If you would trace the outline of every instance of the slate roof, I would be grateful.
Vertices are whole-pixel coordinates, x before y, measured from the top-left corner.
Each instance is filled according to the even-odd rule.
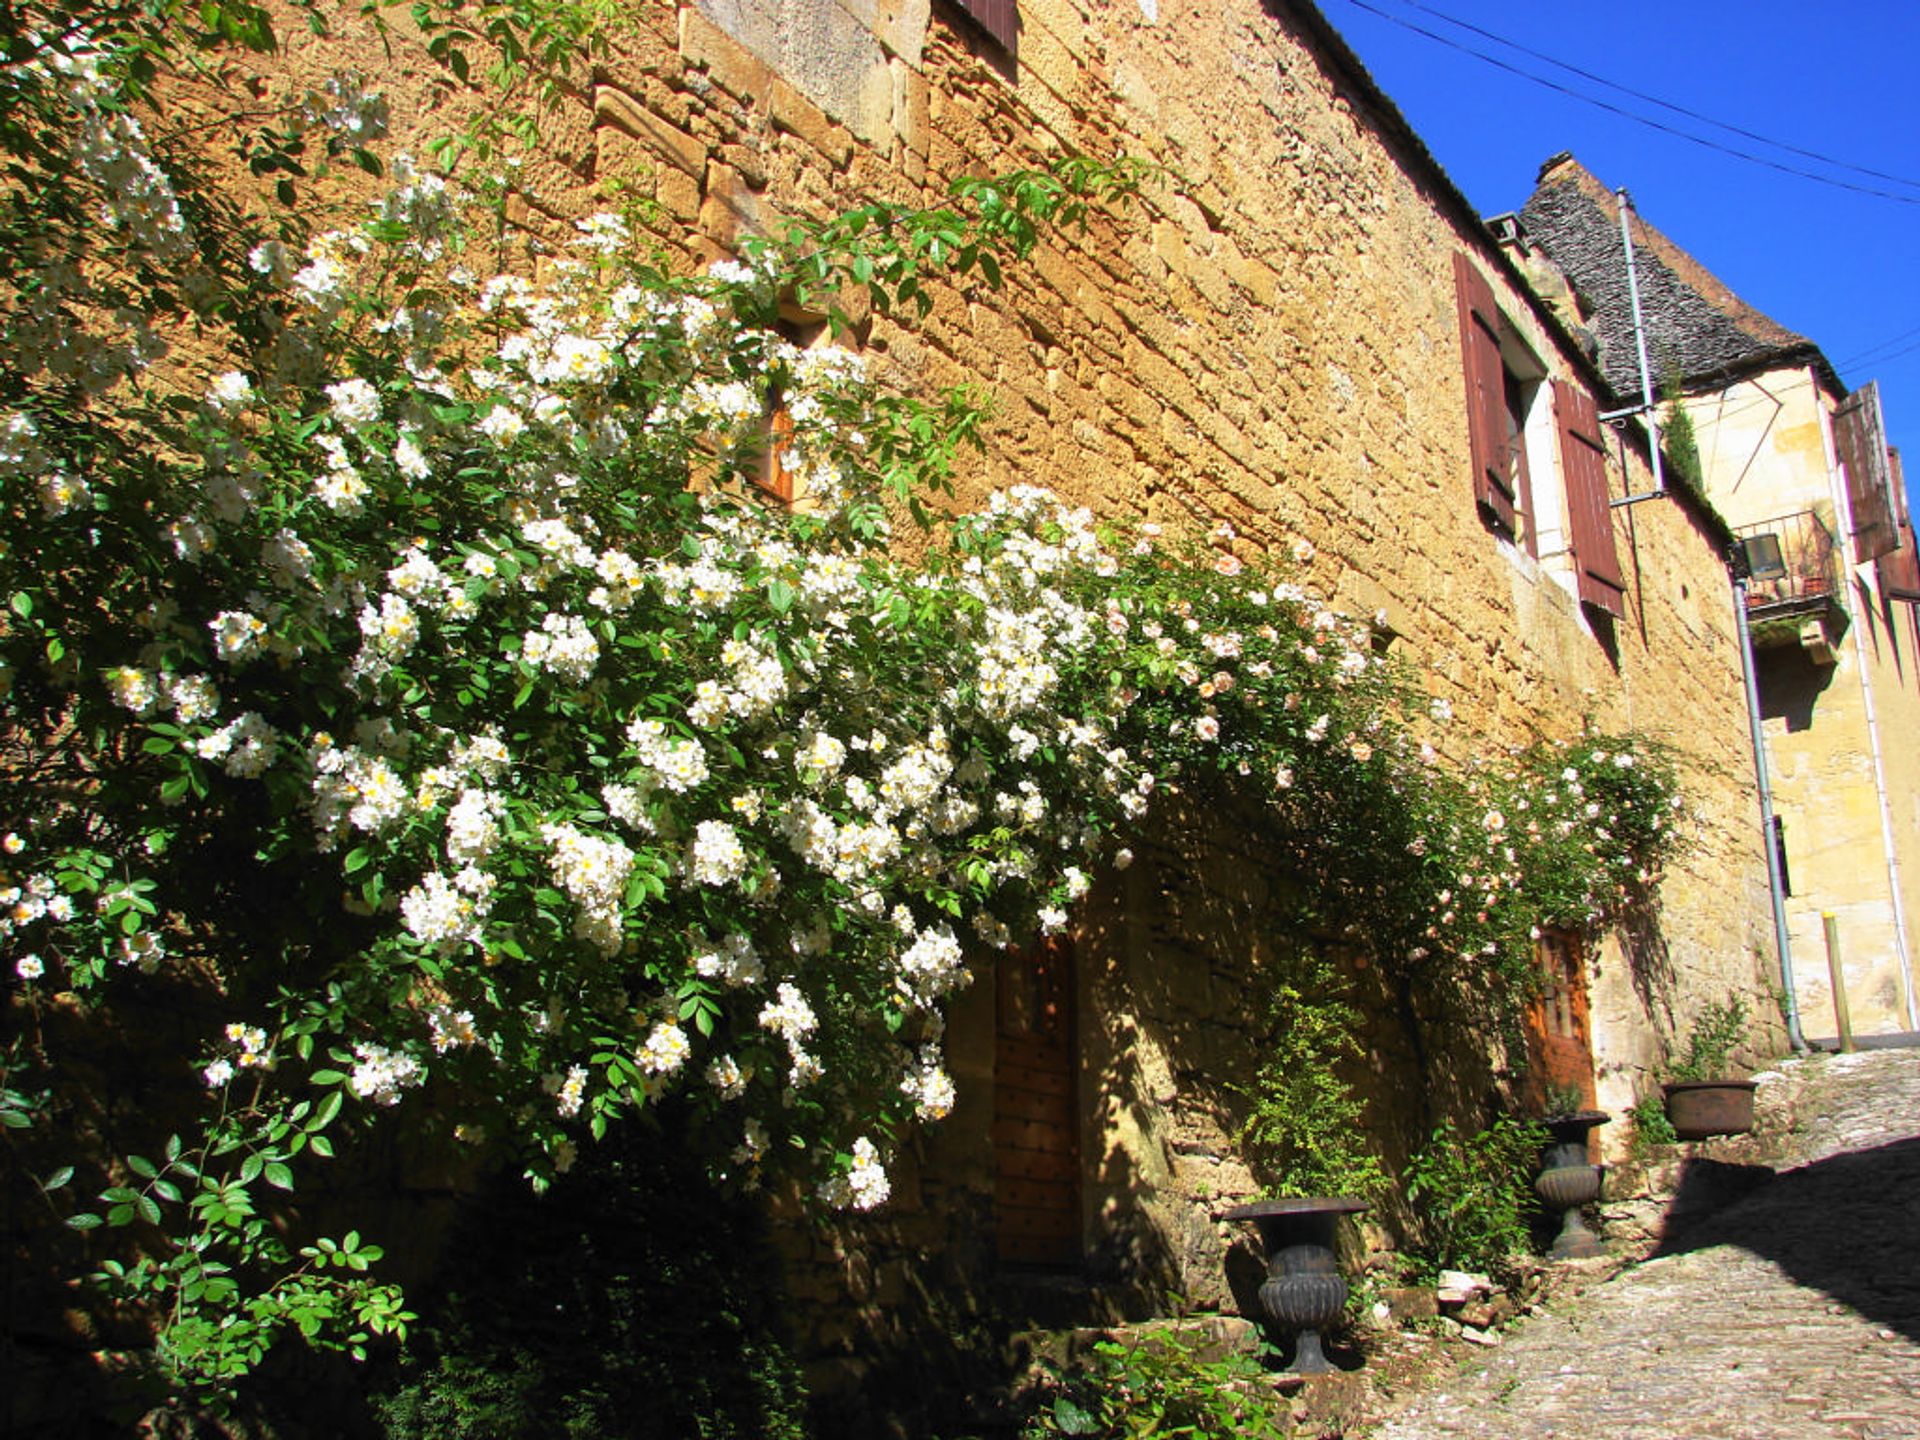
[[[1845,391],[1815,343],[1778,323],[1745,302],[1688,253],[1632,211],[1631,224],[1650,365],[1656,390],[1676,365],[1687,388],[1696,389],[1778,365],[1812,363],[1836,394]],[[1601,369],[1616,392],[1638,399],[1641,385],[1615,193],[1566,152],[1544,163],[1535,191],[1520,212],[1528,236],[1566,274],[1599,341]]]

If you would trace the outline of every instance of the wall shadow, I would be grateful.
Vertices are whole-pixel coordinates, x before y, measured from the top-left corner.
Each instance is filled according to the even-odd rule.
[[[1790,734],[1802,732],[1811,727],[1817,702],[1833,680],[1837,666],[1816,664],[1799,645],[1769,648],[1755,656],[1763,719],[1784,719]]]
[[[1847,1153],[1776,1175],[1763,1167],[1719,1165],[1696,1161],[1688,1166],[1657,1255],[1684,1254],[1719,1245],[1734,1245],[1777,1264],[1795,1282],[1828,1295],[1878,1324],[1920,1341],[1920,1214],[1920,1136],[1867,1150]]]

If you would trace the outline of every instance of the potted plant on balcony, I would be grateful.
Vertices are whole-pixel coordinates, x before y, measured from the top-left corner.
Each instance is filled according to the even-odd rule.
[[[1745,999],[1736,996],[1706,1005],[1697,1016],[1683,1057],[1671,1067],[1671,1078],[1664,1086],[1667,1116],[1676,1136],[1682,1140],[1698,1140],[1716,1136],[1748,1133],[1753,1127],[1755,1082],[1730,1073],[1731,1053],[1746,1036],[1748,1011]]]

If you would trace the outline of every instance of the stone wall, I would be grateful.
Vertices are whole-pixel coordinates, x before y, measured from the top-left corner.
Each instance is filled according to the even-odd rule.
[[[1301,580],[1348,609],[1378,616],[1382,635],[1457,718],[1432,738],[1456,763],[1593,727],[1650,731],[1680,753],[1697,847],[1667,878],[1660,917],[1598,949],[1590,975],[1601,1103],[1618,1111],[1647,1089],[1670,1044],[1673,1016],[1731,989],[1763,1001],[1772,959],[1721,524],[1704,507],[1669,498],[1614,511],[1628,613],[1602,621],[1575,602],[1563,541],[1534,556],[1491,533],[1474,506],[1452,266],[1461,252],[1492,282],[1503,315],[1547,378],[1597,384],[1587,362],[1313,12],[1277,0],[1142,4],[1024,0],[1016,54],[1005,53],[944,0],[653,0],[630,7],[543,129],[544,151],[521,170],[509,216],[532,251],[575,215],[625,195],[648,200],[658,241],[678,264],[701,264],[790,213],[822,214],[872,198],[930,204],[953,177],[1041,163],[1064,152],[1145,157],[1169,168],[1138,202],[1043,242],[1001,289],[943,287],[924,322],[871,321],[863,341],[895,384],[916,390],[972,382],[997,401],[985,451],[960,476],[963,499],[1012,481],[1043,484],[1100,512],[1182,525],[1231,521],[1247,553],[1313,547]],[[1081,1143],[1086,1277],[1058,1280],[995,1275],[991,1245],[992,987],[978,984],[956,1004],[947,1047],[961,1097],[951,1119],[908,1143],[884,1218],[839,1229],[790,1226],[788,1272],[816,1386],[853,1408],[885,1362],[927,1393],[999,1361],[1012,1323],[1233,1305],[1221,1205],[1254,1185],[1232,1142],[1261,1035],[1263,973],[1292,937],[1272,930],[1280,876],[1250,834],[1172,828],[1093,898],[1081,922]],[[1471,1110],[1498,1090],[1503,1057],[1484,1045],[1422,1057],[1392,1001],[1361,973],[1371,1059],[1365,1076],[1389,1159],[1399,1159],[1438,1109]],[[463,108],[463,96],[396,75],[397,113],[427,133]],[[295,70],[354,57],[381,71],[376,51],[344,40],[291,47]],[[1647,490],[1645,455],[1630,439],[1608,459],[1613,496]],[[1557,494],[1555,447],[1537,443],[1539,484]]]
[[[987,452],[961,476],[964,497],[1012,480],[1045,484],[1100,511],[1183,525],[1231,521],[1248,551],[1314,546],[1303,580],[1348,608],[1372,614],[1457,720],[1434,738],[1457,761],[1593,726],[1651,731],[1681,751],[1699,846],[1668,878],[1660,921],[1598,948],[1591,977],[1601,1103],[1624,1109],[1666,1058],[1673,1017],[1732,989],[1764,1002],[1771,948],[1720,527],[1701,507],[1664,499],[1614,513],[1628,593],[1625,618],[1601,623],[1574,601],[1564,553],[1534,557],[1491,534],[1473,507],[1452,262],[1463,251],[1492,282],[1504,316],[1549,377],[1594,383],[1586,363],[1365,81],[1317,42],[1316,20],[1283,3],[1138,6],[1028,0],[1011,57],[948,5],[704,0],[635,11],[555,139],[587,168],[550,171],[574,203],[595,185],[630,184],[657,202],[661,239],[694,263],[790,213],[822,213],[872,197],[930,203],[953,176],[1032,165],[1067,151],[1158,160],[1177,175],[1081,233],[1048,238],[1002,289],[943,289],[923,324],[873,322],[865,344],[905,387],[977,383],[996,399]],[[1212,1214],[1252,1183],[1233,1151],[1234,1083],[1254,1063],[1263,957],[1259,866],[1216,834],[1204,858],[1171,843],[1088,912],[1082,936],[1083,1220],[1094,1285],[1064,1296],[1041,1283],[990,1279],[992,1014],[984,986],[959,1005],[948,1046],[963,1094],[956,1114],[919,1141],[888,1218],[842,1234],[795,1231],[792,1269],[821,1383],[864,1384],[875,1357],[908,1349],[916,1323],[996,1335],[994,1315],[1093,1314],[1232,1302],[1221,1280],[1226,1238]],[[1381,1021],[1372,1083],[1407,1110],[1383,1117],[1383,1133],[1409,1144],[1425,1100],[1393,1026]],[[1649,488],[1644,455],[1629,443],[1609,460],[1615,497]],[[1457,1099],[1483,1100],[1498,1056],[1457,1056]],[[1550,494],[1558,463],[1550,445],[1536,451]]]

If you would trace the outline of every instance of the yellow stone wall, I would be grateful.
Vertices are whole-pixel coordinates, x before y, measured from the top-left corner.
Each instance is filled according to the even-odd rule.
[[[967,497],[1008,482],[1040,483],[1104,512],[1197,526],[1230,520],[1246,552],[1314,547],[1302,580],[1352,611],[1380,614],[1402,656],[1456,715],[1433,739],[1456,763],[1593,726],[1650,731],[1681,753],[1697,847],[1667,878],[1658,924],[1599,946],[1591,976],[1601,1104],[1620,1112],[1651,1084],[1678,1018],[1731,989],[1756,1000],[1758,1051],[1779,1040],[1764,989],[1774,967],[1729,590],[1714,519],[1674,499],[1614,512],[1629,614],[1601,626],[1574,601],[1564,553],[1533,558],[1491,534],[1473,506],[1452,263],[1464,251],[1490,280],[1516,340],[1555,378],[1581,378],[1581,363],[1432,165],[1286,4],[1241,0],[1024,0],[1017,57],[1003,54],[946,4],[915,0],[656,0],[631,6],[565,106],[543,119],[544,154],[523,169],[513,218],[537,236],[626,188],[657,204],[659,240],[690,265],[791,213],[824,213],[874,197],[930,203],[952,177],[1042,163],[1067,151],[1154,159],[1175,175],[1126,209],[1044,242],[1001,290],[945,287],[924,323],[874,323],[865,343],[899,386],[983,385],[998,401],[985,452],[960,478]],[[1120,1311],[1166,1304],[1168,1292],[1227,1304],[1219,1275],[1231,1236],[1216,1211],[1253,1184],[1231,1149],[1230,1069],[1249,1060],[1261,951],[1258,847],[1217,835],[1162,840],[1145,863],[1095,896],[1081,940],[1085,1209],[1087,1251],[1117,1284],[1100,1302]],[[967,1285],[990,1270],[992,995],[978,985],[955,1006],[948,1052],[962,1092],[955,1115],[907,1147],[889,1213],[869,1225],[790,1234],[791,1278],[821,1383],[856,1394],[870,1356],[904,1349],[931,1320],[955,1335],[985,1313]],[[1501,1056],[1419,1057],[1381,1019],[1370,1082],[1403,1130],[1428,1083],[1467,1092]],[[1644,459],[1615,445],[1609,480],[1616,497],[1649,488]],[[1556,448],[1542,427],[1532,446],[1538,485],[1558,493]],[[460,105],[423,90],[409,117],[429,130]]]
[[[1834,398],[1806,366],[1770,371],[1686,402],[1696,428],[1709,494],[1730,523],[1742,528],[1813,510],[1838,538],[1842,601],[1850,622],[1827,658],[1792,643],[1762,648],[1759,658],[1766,740],[1777,808],[1784,821],[1792,894],[1787,903],[1790,950],[1805,1034],[1823,1038],[1839,1031],[1823,915],[1834,915],[1848,1008],[1856,1034],[1886,1033],[1917,1028],[1909,1000],[1913,956],[1920,947],[1920,738],[1920,639],[1911,605],[1883,598],[1875,565],[1853,561],[1844,483],[1830,438]]]

